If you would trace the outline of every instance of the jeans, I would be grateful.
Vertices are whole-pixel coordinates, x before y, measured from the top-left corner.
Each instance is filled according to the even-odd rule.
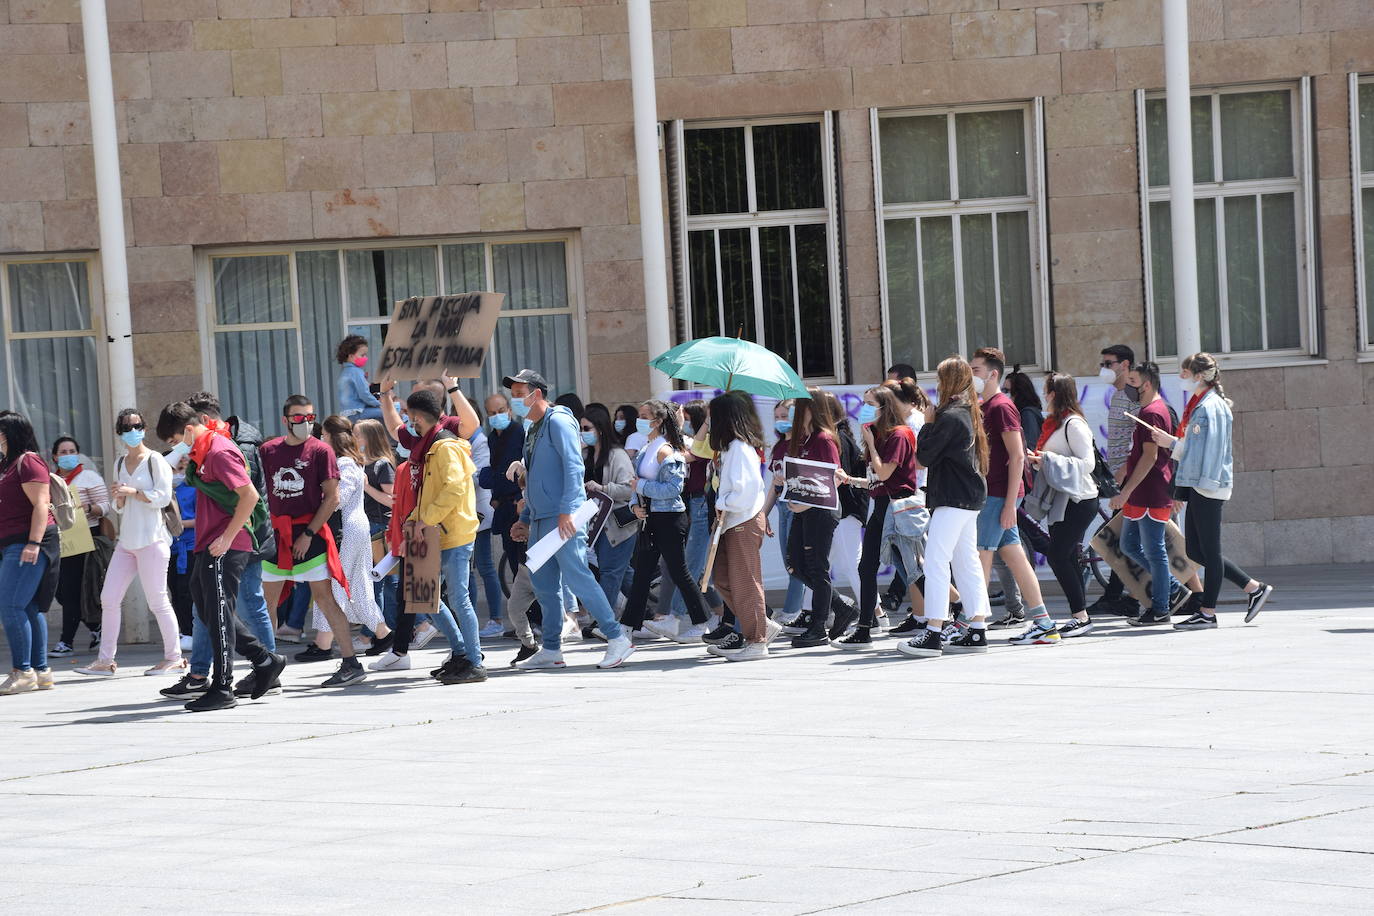
[[[632,535],[617,545],[612,545],[606,534],[602,532],[596,543],[596,553],[600,585],[607,600],[614,608],[623,583],[628,575],[631,558],[634,556],[638,535]]]
[[[12,667],[20,671],[47,670],[47,642],[48,638],[46,614],[38,606],[36,598],[49,564],[47,556],[41,552],[35,564],[23,564],[21,560],[26,544],[21,542],[5,548],[0,557],[0,616],[12,656]]]
[[[979,514],[977,529],[977,545],[979,550],[994,551],[1010,545],[1020,543],[1019,528],[1015,524],[1010,528],[1002,528],[1001,515],[1006,502],[1006,497],[995,497],[989,496]],[[1019,505],[1020,499],[1014,501]]]
[[[245,565],[238,581],[237,596],[237,616],[257,640],[270,652],[276,652],[275,636],[265,599],[262,594],[261,561],[251,560]],[[190,675],[199,678],[206,677],[212,669],[213,650],[209,632],[204,621],[204,609],[197,602],[192,628],[193,641],[190,662]],[[302,624],[309,605],[308,597],[300,613]],[[189,560],[192,570],[200,554],[192,554]]]
[[[399,577],[395,574],[385,577],[379,581],[372,584],[374,598],[388,627],[395,628],[397,619],[397,597],[399,585]],[[371,522],[370,527],[370,534],[374,537],[388,528],[385,523]]]
[[[99,660],[111,661],[115,658],[122,619],[122,601],[135,576],[139,579],[150,609],[156,620],[162,640],[165,661],[180,661],[179,630],[167,587],[167,571],[171,547],[163,541],[156,541],[136,550],[117,545],[113,553],[101,591],[102,615]]]
[[[1225,501],[1206,497],[1193,490],[1189,492],[1184,523],[1187,555],[1193,560],[1203,564],[1204,570],[1201,607],[1215,610],[1223,577],[1243,590],[1251,579],[1250,575],[1223,556],[1221,541],[1221,518]]]
[[[441,558],[442,570],[448,589],[450,607],[461,634],[465,655],[473,666],[481,666],[482,660],[478,620],[470,596],[469,585],[473,544],[463,545],[443,550]]]
[[[711,524],[705,494],[697,494],[685,496],[690,523],[685,551],[687,567],[694,579],[699,580],[704,572],[711,536]],[[681,593],[675,589],[671,604],[671,613],[679,617],[686,617],[686,605]],[[721,603],[721,599],[713,586],[708,588],[706,599],[709,605],[717,608]],[[664,588],[667,583],[661,583],[660,588]]]
[[[989,613],[987,589],[977,545],[979,511],[939,506],[931,512],[925,552],[925,616],[934,628],[939,628],[948,616],[951,575],[958,588],[967,619],[985,618]]]
[[[543,619],[542,636],[543,647],[552,651],[559,650],[561,643],[562,619],[562,591],[566,588],[586,607],[608,640],[619,639],[622,634],[621,626],[615,618],[612,607],[586,562],[588,546],[585,530],[579,529],[553,556],[531,575],[531,583],[541,607]],[[557,516],[531,521],[528,543],[534,544],[559,525]]]
[[[651,582],[658,570],[660,557],[664,562],[669,576],[686,602],[689,617],[693,626],[705,623],[709,616],[700,588],[687,569],[685,554],[688,519],[685,511],[650,511],[639,536],[635,554],[635,574],[630,597],[621,621],[632,630],[640,628],[644,621]]]
[[[478,531],[474,545],[474,557],[477,574],[482,583],[489,620],[501,622],[504,618],[504,596],[494,555],[493,541],[496,536],[490,530]]]
[[[787,566],[789,536],[792,525],[794,513],[783,502],[778,502],[775,509],[776,519],[774,530],[784,565]],[[786,617],[793,617],[801,610],[806,586],[800,579],[790,574],[782,611]]]
[[[266,662],[270,655],[264,644],[255,638],[235,612],[240,580],[251,555],[246,551],[231,550],[218,559],[205,551],[195,553],[191,576],[191,586],[199,617],[208,632],[211,654],[213,680],[211,688],[228,692],[232,686],[232,650],[249,659],[255,666]]]
[[[279,616],[288,627],[297,630],[304,630],[307,615],[311,608],[312,598],[308,584],[300,583],[292,586],[289,596],[284,605],[285,613]]]
[[[1153,615],[1157,617],[1167,617],[1169,613],[1169,598],[1173,583],[1166,541],[1166,523],[1154,520],[1147,514],[1138,520],[1123,519],[1121,551],[1148,572],[1151,580],[1150,591]]]

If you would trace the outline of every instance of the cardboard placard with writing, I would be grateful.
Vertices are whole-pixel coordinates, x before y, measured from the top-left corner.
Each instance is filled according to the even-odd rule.
[[[1143,607],[1148,609],[1151,604],[1148,588],[1151,581],[1150,572],[1122,553],[1120,542],[1124,516],[1118,512],[1110,521],[1101,527],[1091,541],[1091,545],[1121,579],[1125,588]],[[1186,555],[1184,534],[1172,520],[1166,524],[1166,540],[1171,574],[1181,582],[1186,582],[1200,567]]]
[[[402,597],[406,614],[438,614],[440,591],[441,559],[442,554],[440,532],[437,527],[414,523],[405,525],[405,564],[402,585]]]
[[[493,335],[505,294],[488,292],[475,292],[446,296],[414,297],[396,303],[382,350],[377,359],[377,382],[420,380],[449,376],[460,378],[478,378]]]
[[[790,456],[785,457],[783,465],[784,487],[782,498],[785,502],[830,510],[839,509],[839,500],[836,477],[838,465]]]

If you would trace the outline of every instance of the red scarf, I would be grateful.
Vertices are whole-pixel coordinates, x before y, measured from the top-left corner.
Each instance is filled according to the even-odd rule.
[[[205,424],[207,429],[232,441],[232,436],[229,425],[226,421],[219,419],[208,419]]]
[[[307,515],[295,518],[288,516],[273,516],[271,520],[276,538],[277,552],[276,565],[281,569],[288,572],[293,569],[295,560],[291,550],[294,539],[294,528],[303,525],[308,526],[314,516]],[[349,584],[343,570],[336,543],[331,529],[326,523],[318,533],[326,545],[327,567],[331,578],[342,587],[346,595],[351,598]]]
[[[78,464],[73,470],[62,475],[65,482],[70,486],[74,480],[84,469],[84,464]]]
[[[1184,436],[1187,430],[1188,424],[1192,414],[1200,402],[1206,395],[1210,389],[1206,389],[1193,395],[1186,404],[1184,411],[1175,432],[1175,436],[1180,438]]]
[[[442,422],[435,424],[428,433],[419,439],[411,448],[411,453],[408,459],[410,466],[410,482],[417,504],[422,485],[425,465],[428,452],[434,444],[443,426]]]
[[[1045,419],[1042,425],[1040,434],[1034,449],[1037,452],[1041,452],[1049,439],[1056,432],[1060,425],[1059,419],[1052,417]]]

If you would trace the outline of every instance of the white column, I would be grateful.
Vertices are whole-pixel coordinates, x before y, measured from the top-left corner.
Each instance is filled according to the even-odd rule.
[[[1167,126],[1170,181],[1170,202],[1177,351],[1180,359],[1201,350],[1195,230],[1188,19],[1187,0],[1163,0],[1163,32],[1165,55]]]
[[[628,21],[639,210],[648,355],[651,359],[671,348],[672,342],[667,270],[664,246],[664,218],[660,183],[659,148],[653,40],[650,0],[628,0]],[[655,393],[670,389],[672,384],[665,374],[651,369],[650,389]]]
[[[89,100],[103,286],[103,297],[110,380],[110,395],[115,410],[137,405],[128,285],[123,205],[105,0],[81,0],[82,21]]]

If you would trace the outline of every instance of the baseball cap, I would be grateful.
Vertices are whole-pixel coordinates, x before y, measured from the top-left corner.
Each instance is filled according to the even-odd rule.
[[[540,388],[546,395],[550,389],[548,382],[538,373],[534,370],[526,368],[514,375],[503,378],[502,383],[503,387],[510,388],[517,383],[525,384],[533,388]]]

